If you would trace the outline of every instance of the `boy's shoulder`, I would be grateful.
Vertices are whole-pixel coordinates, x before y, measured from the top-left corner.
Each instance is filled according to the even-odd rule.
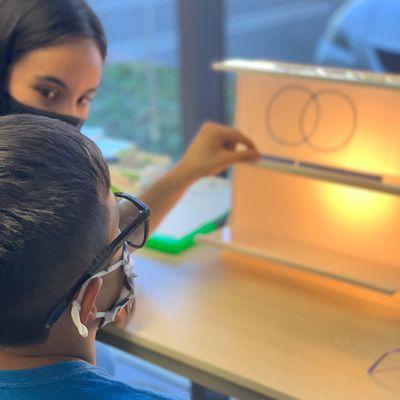
[[[39,400],[53,398],[60,400],[100,400],[104,399],[111,400],[172,400],[163,395],[146,390],[133,387],[112,378],[106,371],[102,369],[83,362],[68,362],[36,369],[19,371],[0,371],[0,396],[1,400],[22,399],[28,398],[34,400]]]
[[[85,392],[88,391],[88,395],[87,398],[91,400],[94,398],[99,399],[110,399],[115,400],[124,399],[131,400],[129,399],[142,400],[171,400],[169,397],[147,390],[131,386],[110,377],[106,371],[96,367],[96,370],[84,377],[82,377],[82,383],[86,384]],[[92,388],[94,390],[88,390],[88,387]]]

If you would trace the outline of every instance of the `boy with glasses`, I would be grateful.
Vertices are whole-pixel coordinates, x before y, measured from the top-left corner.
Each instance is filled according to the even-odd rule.
[[[97,330],[115,319],[119,311],[132,309],[134,301],[134,271],[130,251],[143,246],[147,238],[149,211],[148,207],[130,195],[111,194],[108,168],[96,145],[71,126],[53,119],[29,115],[0,117],[0,396],[2,400],[23,399],[163,399],[160,395],[130,387],[109,377],[105,371],[95,366],[94,342]],[[121,227],[119,223],[118,201],[121,198],[130,202],[133,217],[127,226]]]

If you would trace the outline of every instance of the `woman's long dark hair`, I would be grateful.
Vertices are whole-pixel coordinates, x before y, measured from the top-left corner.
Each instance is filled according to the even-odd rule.
[[[21,58],[27,52],[61,42],[70,37],[75,36],[92,38],[97,44],[104,60],[107,50],[107,43],[103,27],[97,16],[84,0],[0,0],[0,88],[4,87],[10,66]]]

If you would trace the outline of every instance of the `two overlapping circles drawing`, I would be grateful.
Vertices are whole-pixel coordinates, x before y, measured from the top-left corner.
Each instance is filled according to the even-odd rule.
[[[357,126],[357,109],[351,97],[344,91],[332,88],[324,88],[320,90],[313,90],[302,85],[287,85],[275,91],[267,103],[266,116],[266,126],[268,134],[273,141],[283,146],[305,146],[317,152],[337,152],[347,147],[354,137]]]

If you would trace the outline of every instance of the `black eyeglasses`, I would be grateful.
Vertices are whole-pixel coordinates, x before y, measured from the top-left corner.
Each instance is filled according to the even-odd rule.
[[[132,222],[124,228],[121,232],[102,252],[95,260],[85,273],[58,302],[54,309],[51,312],[45,324],[45,328],[48,329],[58,320],[69,304],[77,291],[83,284],[88,279],[98,271],[118,250],[125,243],[136,249],[142,248],[146,242],[148,237],[150,210],[148,206],[136,198],[127,194],[119,193],[115,193],[116,199],[124,199],[130,202],[133,207],[134,216]]]
[[[400,348],[394,348],[382,354],[371,366],[368,370],[368,373],[371,374],[375,371],[377,367],[381,364],[384,359],[389,356],[396,353],[400,353]]]

